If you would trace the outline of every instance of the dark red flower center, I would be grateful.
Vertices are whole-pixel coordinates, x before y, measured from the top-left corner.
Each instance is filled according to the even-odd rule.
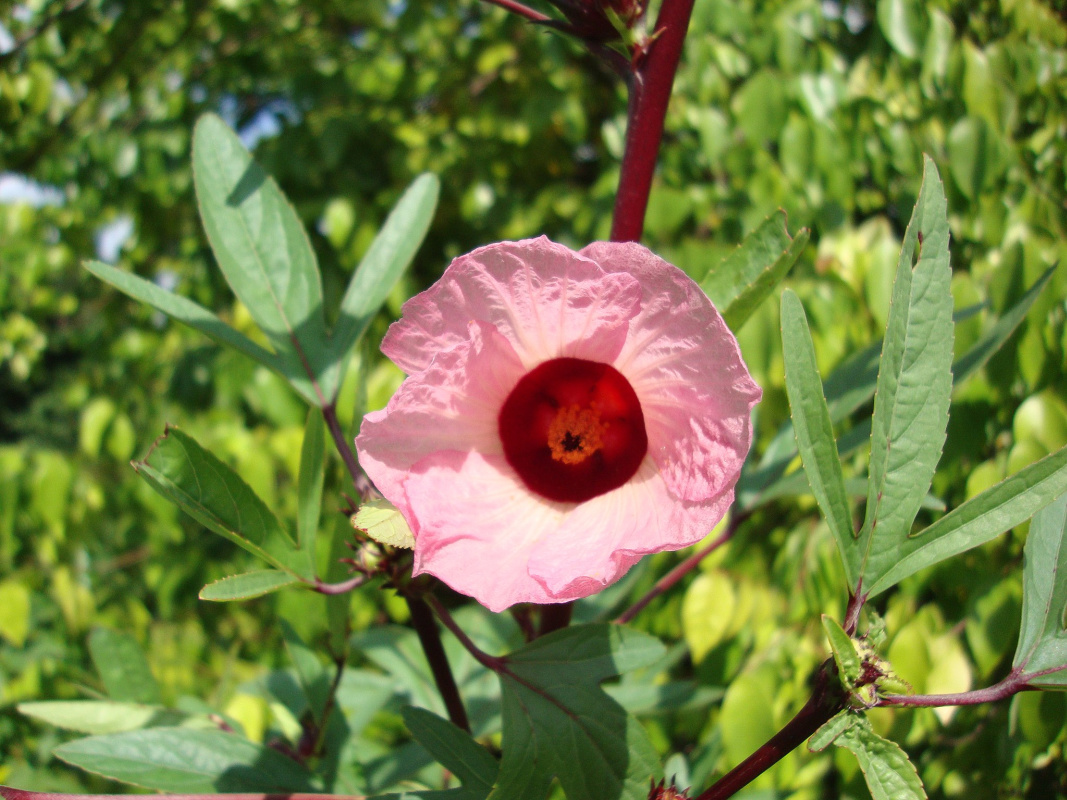
[[[621,486],[633,476],[647,452],[647,438],[640,403],[628,380],[611,365],[573,358],[559,358],[542,363],[523,377],[509,394],[500,412],[498,425],[505,456],[529,489],[551,500],[567,502],[582,502]]]

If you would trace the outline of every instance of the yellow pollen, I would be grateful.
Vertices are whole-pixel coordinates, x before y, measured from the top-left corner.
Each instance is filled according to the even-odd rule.
[[[602,433],[607,427],[606,423],[601,422],[599,412],[594,409],[572,405],[560,409],[549,427],[547,443],[555,460],[568,464],[579,464],[602,447]]]

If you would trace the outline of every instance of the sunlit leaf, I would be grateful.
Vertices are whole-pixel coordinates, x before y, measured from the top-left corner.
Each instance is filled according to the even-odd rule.
[[[922,188],[906,232],[894,284],[890,313],[880,363],[872,426],[868,497],[865,520],[857,541],[862,553],[861,578],[864,592],[895,564],[935,471],[945,438],[952,381],[951,371],[953,331],[948,242],[949,236],[944,190],[933,162],[926,158]]]
[[[161,727],[85,738],[62,744],[53,751],[55,755],[68,763],[115,780],[158,791],[177,793],[249,792],[307,792],[313,788],[311,775],[304,767],[271,748],[256,744],[239,736],[219,731]]]
[[[252,599],[298,583],[298,579],[289,573],[278,570],[268,569],[239,574],[220,579],[204,586],[199,593],[200,600],[219,602]]]

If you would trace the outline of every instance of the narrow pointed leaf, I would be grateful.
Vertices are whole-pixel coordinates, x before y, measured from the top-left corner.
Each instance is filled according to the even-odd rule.
[[[157,440],[144,460],[134,464],[135,469],[157,491],[207,527],[296,578],[308,579],[312,578],[311,561],[307,553],[298,549],[289,534],[276,517],[246,483],[228,466],[179,429],[170,428]]]
[[[400,710],[406,725],[416,740],[441,764],[458,778],[466,789],[473,789],[487,795],[496,779],[499,768],[497,760],[465,731],[448,721],[426,710],[409,706]]]
[[[1030,685],[1067,689],[1067,578],[1067,492],[1035,514],[1030,527],[1024,553],[1022,622],[1018,647],[1012,665],[1023,668],[1027,674],[1047,673],[1028,680]]]
[[[956,555],[990,540],[1028,519],[1067,490],[1067,447],[1027,467],[959,506],[922,531],[901,541],[895,551],[893,561],[886,561],[878,578],[865,590],[871,598],[921,569]]]
[[[285,374],[285,364],[273,353],[257,344],[225,323],[209,310],[190,300],[166,290],[155,284],[136,275],[97,261],[90,261],[83,264],[88,271],[133,298],[149,305],[168,316],[205,334],[220,344],[231,347],[288,378],[295,377]]]
[[[280,621],[280,629],[286,650],[294,666],[308,706],[317,722],[321,723],[330,692],[331,676],[320,660],[317,654],[306,644],[288,621],[283,618]]]
[[[799,299],[792,291],[786,290],[781,297],[781,321],[786,385],[797,444],[810,487],[834,536],[843,559],[850,588],[854,590],[858,582],[860,565],[850,507],[838,452],[816,362],[814,347],[803,308]]]
[[[898,265],[880,364],[872,426],[868,497],[865,522],[859,537],[865,553],[862,578],[863,589],[876,581],[895,563],[935,472],[946,433],[952,379],[951,370],[953,333],[946,202],[943,187],[932,160],[926,158],[922,188],[906,232]]]
[[[701,282],[701,287],[723,313],[723,317],[731,329],[737,331],[780,282],[794,264],[808,242],[810,232],[803,228],[794,239],[788,234],[785,211],[777,211],[747,236],[738,248],[713,269]]]
[[[193,168],[197,199],[205,229],[219,265],[234,292],[247,308],[286,366],[283,373],[292,377],[293,387],[313,404],[321,405],[336,392],[338,372],[330,360],[330,348],[324,320],[321,281],[317,262],[301,221],[272,178],[255,162],[232,130],[218,117],[208,113],[197,122],[193,138]]]
[[[219,731],[161,727],[85,738],[59,745],[53,753],[69,764],[115,780],[159,791],[172,793],[303,792],[312,790],[311,774],[304,767],[275,750],[252,742],[240,736]]]
[[[325,467],[325,424],[322,416],[318,409],[310,408],[304,431],[298,480],[298,506],[297,525],[299,545],[313,560],[316,552],[315,545],[321,514]]]
[[[433,174],[422,174],[409,186],[388,217],[355,271],[342,300],[339,317],[333,331],[333,359],[344,364],[351,349],[360,339],[397,281],[408,267],[428,231],[438,201],[440,182]]]
[[[917,772],[904,751],[894,742],[882,738],[875,733],[866,717],[854,716],[853,723],[838,733],[834,740],[835,745],[846,748],[856,756],[873,800],[924,800],[927,796]]]
[[[96,628],[91,633],[88,641],[91,658],[110,698],[114,700],[152,705],[161,703],[160,689],[156,680],[152,674],[146,657],[139,643],[131,634],[106,628]]]
[[[233,575],[213,582],[204,586],[199,593],[199,598],[206,601],[219,602],[253,599],[295,584],[299,582],[292,574],[278,570],[268,569]]]
[[[503,697],[503,755],[499,777],[490,798],[494,800],[544,800],[554,777],[558,779],[569,800],[647,800],[649,779],[660,774],[659,760],[642,726],[598,686],[608,677],[657,661],[665,653],[662,644],[651,636],[608,624],[595,624],[568,628],[540,638],[506,657],[506,668],[499,672]]]

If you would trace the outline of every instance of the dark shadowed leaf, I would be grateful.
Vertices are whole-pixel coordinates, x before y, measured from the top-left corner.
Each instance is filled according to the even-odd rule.
[[[286,366],[283,371],[291,380],[295,389],[310,402],[321,406],[336,394],[339,372],[332,359],[324,319],[321,279],[315,256],[301,221],[272,178],[254,161],[237,136],[219,117],[208,113],[197,122],[193,138],[193,169],[197,198],[205,229],[219,265],[235,294],[243,302]]]

